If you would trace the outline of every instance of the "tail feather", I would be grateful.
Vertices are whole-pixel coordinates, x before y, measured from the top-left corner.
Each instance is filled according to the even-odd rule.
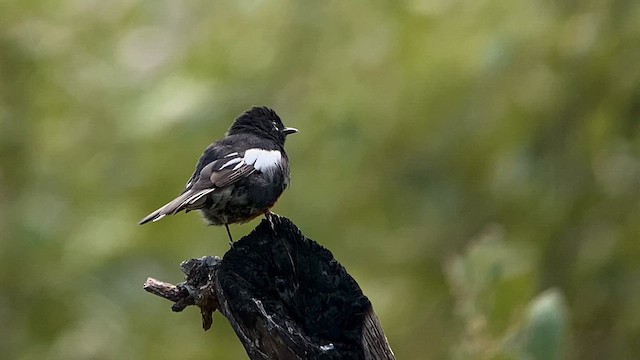
[[[181,211],[198,209],[204,205],[204,197],[216,189],[211,188],[209,189],[195,190],[189,190],[179,196],[173,200],[148,215],[139,222],[140,226],[150,222],[155,222],[163,218],[168,215],[173,215]]]

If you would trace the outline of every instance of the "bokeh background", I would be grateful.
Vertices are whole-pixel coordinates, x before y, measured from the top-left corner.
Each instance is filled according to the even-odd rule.
[[[625,0],[549,1],[474,0],[340,1],[230,1],[57,0],[0,2],[0,355],[1,359],[241,359],[247,356],[229,326],[218,313],[212,331],[202,332],[197,309],[174,315],[168,302],[145,293],[141,286],[147,276],[180,282],[179,261],[192,257],[223,254],[228,248],[225,229],[204,226],[197,214],[182,215],[140,228],[136,221],[180,192],[205,145],[222,136],[234,117],[254,104],[274,107],[288,125],[302,130],[286,143],[292,162],[292,186],[273,210],[292,219],[306,235],[329,248],[369,295],[398,359],[640,359],[640,2]],[[237,238],[249,232],[256,223],[231,228]]]

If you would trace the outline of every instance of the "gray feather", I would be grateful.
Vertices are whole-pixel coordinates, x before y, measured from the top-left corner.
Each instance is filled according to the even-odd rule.
[[[204,205],[205,196],[215,190],[215,188],[208,188],[210,189],[188,190],[173,200],[148,215],[139,222],[140,225],[147,224],[145,223],[158,221],[167,215],[173,215],[186,209],[193,210],[200,208]]]

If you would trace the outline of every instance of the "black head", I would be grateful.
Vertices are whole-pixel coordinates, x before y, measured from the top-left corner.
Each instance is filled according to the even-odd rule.
[[[284,144],[285,139],[287,135],[298,132],[296,128],[288,128],[284,126],[280,118],[273,110],[266,107],[254,107],[246,111],[235,120],[228,132],[229,135],[244,133],[252,134],[275,141],[280,144]]]

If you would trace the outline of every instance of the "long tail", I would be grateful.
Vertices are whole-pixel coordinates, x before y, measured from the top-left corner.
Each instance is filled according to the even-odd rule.
[[[140,226],[150,222],[155,222],[163,218],[168,215],[173,215],[184,210],[194,210],[202,207],[205,201],[204,197],[208,194],[215,190],[215,188],[208,188],[210,189],[193,190],[189,190],[179,196],[170,202],[148,215],[139,222]]]

